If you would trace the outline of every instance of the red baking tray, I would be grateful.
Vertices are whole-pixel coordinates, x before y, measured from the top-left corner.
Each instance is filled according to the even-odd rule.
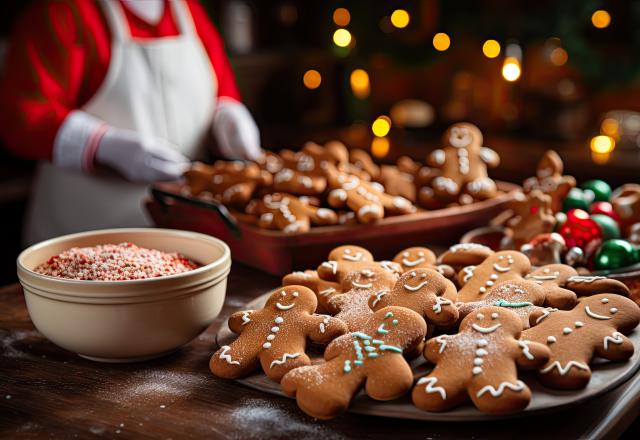
[[[295,270],[307,269],[319,265],[334,247],[348,243],[362,246],[370,250],[377,259],[389,259],[402,249],[412,246],[431,244],[449,244],[457,242],[458,238],[471,228],[483,225],[502,211],[505,204],[513,198],[513,193],[519,186],[504,182],[498,182],[498,187],[503,193],[492,199],[468,205],[385,218],[375,223],[369,224],[312,227],[310,231],[298,234],[288,234],[264,229],[248,224],[235,222],[224,207],[213,202],[184,195],[183,184],[179,182],[165,182],[153,185],[150,196],[145,203],[146,207],[156,225],[160,227],[196,231],[214,236],[226,242],[230,247],[234,261],[240,262],[275,275],[283,275]]]

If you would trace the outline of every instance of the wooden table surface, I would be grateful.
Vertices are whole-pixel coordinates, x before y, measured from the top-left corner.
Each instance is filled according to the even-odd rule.
[[[135,364],[101,364],[82,359],[53,345],[35,330],[29,318],[20,286],[12,285],[0,289],[0,438],[14,439],[89,438],[155,439],[214,438],[260,439],[302,437],[337,439],[344,438],[497,438],[580,438],[619,437],[638,415],[640,408],[640,373],[623,385],[599,399],[562,412],[528,418],[480,423],[429,423],[348,414],[329,422],[315,421],[298,410],[293,400],[264,394],[233,382],[215,378],[208,372],[208,360],[214,348],[214,335],[225,318],[249,300],[278,285],[278,279],[235,264],[230,276],[226,304],[220,316],[208,330],[178,352],[158,360]]]

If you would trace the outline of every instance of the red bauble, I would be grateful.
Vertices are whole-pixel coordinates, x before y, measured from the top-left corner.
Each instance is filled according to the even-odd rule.
[[[620,217],[615,211],[611,203],[606,201],[598,201],[591,204],[590,209],[590,214],[602,214],[613,218],[616,222],[620,222]]]
[[[565,239],[566,243],[569,248],[576,246],[584,250],[588,243],[597,239],[601,239],[601,232],[597,223],[591,219],[588,213],[581,209],[572,209],[567,212],[567,220],[560,228],[558,232]]]

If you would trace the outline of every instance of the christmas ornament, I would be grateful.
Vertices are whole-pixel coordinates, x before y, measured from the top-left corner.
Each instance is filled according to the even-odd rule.
[[[572,209],[567,212],[567,221],[559,228],[559,233],[565,240],[568,247],[573,247],[577,246],[584,249],[585,245],[592,240],[601,238],[602,234],[598,225],[594,220],[592,220],[587,212],[581,209]]]
[[[606,215],[612,218],[618,222],[620,219],[619,215],[615,211],[612,204],[606,201],[597,201],[592,203],[590,207],[590,212],[593,216],[593,214],[601,214]]]
[[[562,211],[559,211],[555,213],[556,221],[555,228],[554,226],[554,231],[556,231],[566,222],[567,218],[566,213]]]
[[[594,264],[594,268],[598,270],[613,270],[633,265],[636,261],[636,253],[633,245],[629,241],[618,239],[605,241],[595,256]]]
[[[567,195],[562,204],[563,210],[566,212],[572,209],[582,209],[588,211],[594,195],[591,191],[586,192],[579,188],[572,188]]]
[[[521,246],[520,251],[528,256],[531,262],[535,266],[540,266],[548,264],[554,264],[561,263],[561,256],[566,250],[566,243],[562,236],[557,233],[546,233],[544,234],[540,234],[535,237],[529,242]]]
[[[603,240],[616,239],[621,237],[620,233],[620,229],[618,223],[612,218],[606,215],[602,214],[593,214],[590,218],[597,223],[600,228],[601,234]]]
[[[609,184],[602,180],[594,179],[596,180],[590,180],[582,184],[581,187],[584,191],[591,191],[594,196],[593,201],[608,201],[612,194],[612,190]]]
[[[571,247],[565,255],[565,260],[566,264],[574,267],[583,265],[586,263],[584,253],[581,248],[577,247]]]

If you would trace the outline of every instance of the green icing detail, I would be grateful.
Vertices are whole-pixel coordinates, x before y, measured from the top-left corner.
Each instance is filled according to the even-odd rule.
[[[377,345],[384,344],[384,341],[376,339],[373,339],[372,342]]]
[[[393,325],[398,325],[399,321],[396,319],[395,318],[392,322]]]
[[[374,352],[370,352],[372,353],[368,353],[368,357],[375,358],[379,356],[379,354]]]
[[[364,343],[364,345],[370,345],[371,341],[370,343],[370,340],[365,340]]]
[[[351,372],[351,368],[350,361],[348,360],[346,360],[344,364],[343,370],[346,374],[347,373]]]
[[[368,340],[372,339],[372,337],[362,332],[354,332],[352,333],[353,337],[359,338],[364,340]]]
[[[359,365],[358,366],[363,364],[363,361],[361,360],[355,360],[354,363],[355,365]]]
[[[391,312],[387,312],[385,315],[384,319],[386,319],[390,317],[393,317],[393,313]]]
[[[508,307],[515,308],[531,306],[534,305],[530,302],[511,302],[501,299],[497,301],[496,301],[494,305],[496,306],[503,307]]]
[[[384,328],[384,323],[378,327],[377,332],[380,334],[386,334],[390,332]]]
[[[382,345],[378,348],[383,351],[392,351],[398,353],[402,353],[402,349],[398,347],[390,345]]]

